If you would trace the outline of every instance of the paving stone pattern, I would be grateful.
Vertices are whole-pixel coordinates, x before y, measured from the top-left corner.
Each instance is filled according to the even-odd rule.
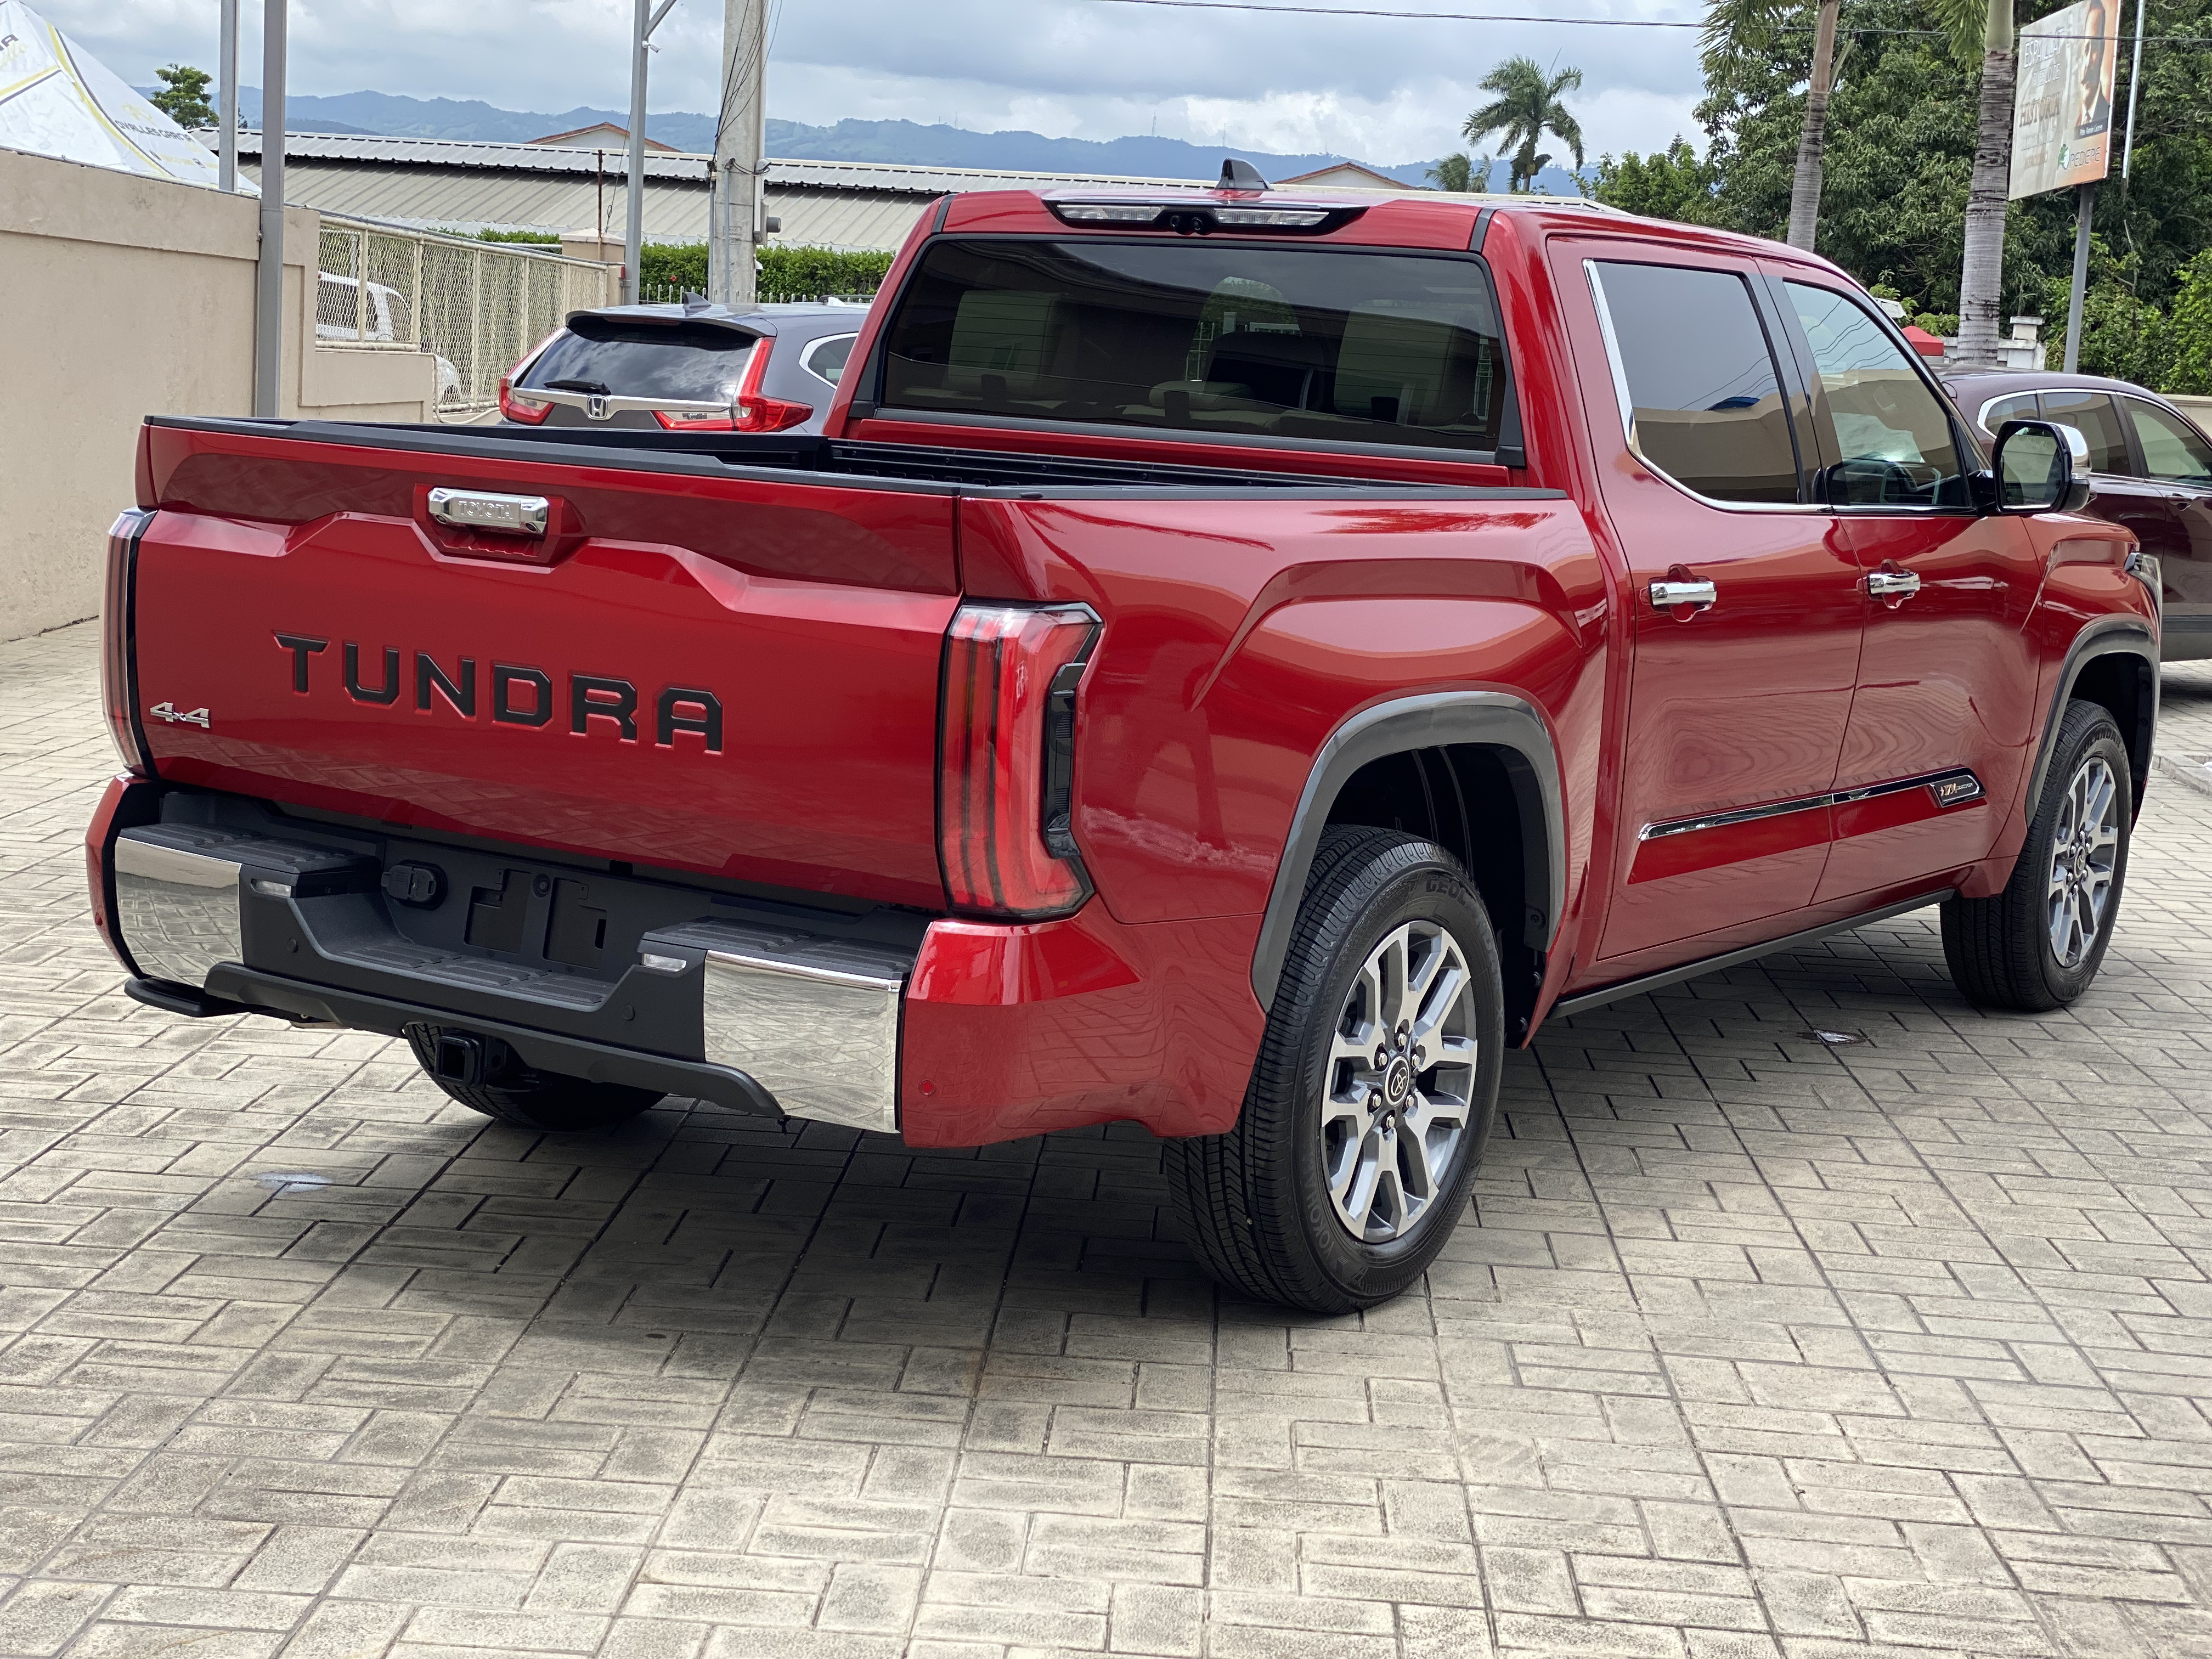
[[[540,1137],[486,1123],[429,1087],[397,1043],[247,1020],[186,1022],[131,1004],[85,917],[79,836],[111,757],[97,718],[93,629],[0,647],[0,1656],[354,1658],[540,1654],[625,1659],[985,1659],[1073,1652],[1245,1659],[1474,1659],[1494,1653],[1741,1659],[1950,1655],[2212,1656],[2212,1163],[2203,865],[2212,798],[2159,788],[2143,818],[2119,940],[2093,994],[2051,1018],[1984,1018],[1952,993],[1926,914],[1555,1027],[1508,1066],[1505,1110],[1474,1207],[1424,1291],[1361,1318],[1296,1318],[1217,1294],[1164,1225],[1155,1142],[1118,1129],[951,1154],[674,1103],[618,1133]],[[2173,741],[2212,748],[2212,674],[2167,672]]]

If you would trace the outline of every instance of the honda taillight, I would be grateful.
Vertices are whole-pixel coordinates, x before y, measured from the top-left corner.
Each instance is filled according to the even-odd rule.
[[[790,400],[748,396],[737,401],[734,430],[754,433],[768,433],[788,429],[807,420],[814,413],[811,405]]]
[[[1092,890],[1074,842],[1071,827],[1076,692],[1100,625],[1096,615],[1082,605],[1036,609],[979,605],[962,606],[948,630],[942,709],[939,823],[940,855],[948,896],[955,909],[1010,918],[1036,918],[1066,914],[1080,905]]]
[[[108,532],[106,583],[101,616],[102,635],[101,682],[104,708],[112,740],[125,767],[140,776],[152,775],[153,768],[146,752],[137,714],[132,652],[135,573],[138,541],[154,515],[147,511],[133,510],[120,514]]]
[[[750,348],[746,362],[734,397],[734,431],[758,434],[785,430],[802,423],[814,413],[811,404],[763,396],[760,391],[775,343],[774,336],[763,336]]]
[[[554,405],[551,401],[532,398],[514,392],[512,384],[513,375],[501,376],[499,387],[498,400],[501,411],[508,419],[521,423],[536,424],[544,422]]]

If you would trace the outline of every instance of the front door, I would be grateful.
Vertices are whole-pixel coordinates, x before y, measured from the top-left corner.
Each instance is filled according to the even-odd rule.
[[[1863,896],[1870,907],[1967,866],[1988,853],[1998,830],[1997,805],[2014,798],[2036,715],[2038,665],[2023,631],[2044,574],[2043,560],[2019,519],[1978,513],[1969,499],[1965,473],[1972,458],[1945,399],[1869,306],[1848,292],[1797,279],[1794,271],[1782,286],[1813,390],[1812,428],[1824,459],[1824,494],[1839,513],[1869,603],[1856,686],[1836,777],[1832,847],[1815,896],[1823,902]]]
[[[1606,505],[1630,571],[1635,643],[1620,790],[1621,852],[1600,957],[1634,973],[1763,938],[1811,900],[1828,850],[1830,792],[1849,712],[1864,610],[1857,564],[1833,514],[1809,504],[1775,336],[1782,324],[1755,270],[1720,261],[1670,264],[1581,252],[1571,302],[1590,295],[1611,373],[1583,382],[1616,389],[1620,422],[1592,408]]]

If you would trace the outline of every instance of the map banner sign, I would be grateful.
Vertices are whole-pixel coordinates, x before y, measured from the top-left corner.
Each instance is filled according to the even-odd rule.
[[[2109,172],[2113,95],[2119,42],[2119,0],[2078,0],[2075,3],[2019,30],[2018,65],[2009,196],[2013,199],[2100,180]]]

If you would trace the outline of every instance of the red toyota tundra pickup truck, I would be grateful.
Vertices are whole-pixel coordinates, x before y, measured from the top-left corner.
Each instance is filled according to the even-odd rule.
[[[1249,1294],[1322,1310],[1372,1304],[1419,1275],[1461,1215],[1496,1108],[1502,1054],[1545,1020],[1931,903],[1960,994],[1986,1009],[2051,1010],[2085,989],[2110,940],[2156,719],[2157,583],[2125,531],[2075,514],[2077,434],[2037,420],[2009,424],[1987,458],[1882,314],[1836,268],[1790,248],[1571,203],[1223,190],[947,198],[919,223],[869,318],[821,437],[151,417],[109,555],[106,709],[126,763],[88,830],[94,907],[138,1000],[189,1017],[246,1012],[405,1036],[428,1074],[467,1106],[542,1131],[613,1124],[672,1094],[957,1147],[1121,1120],[1158,1133],[1188,1242],[1218,1277]]]

